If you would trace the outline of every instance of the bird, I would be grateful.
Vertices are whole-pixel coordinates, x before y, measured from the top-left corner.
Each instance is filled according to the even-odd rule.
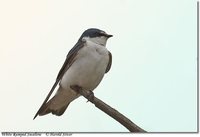
[[[110,70],[112,63],[112,55],[110,51],[106,47],[107,40],[111,37],[113,37],[113,35],[108,34],[104,31],[97,28],[90,28],[85,30],[80,37],[77,42],[74,46],[68,53],[66,57],[65,61],[58,74],[56,80],[49,93],[45,99],[41,106],[35,115],[33,121],[38,115],[41,116],[51,113],[56,116],[60,116],[64,113],[71,102],[81,96],[70,87],[73,86],[77,86],[86,91],[93,91],[99,84],[102,80],[105,74]],[[57,86],[59,86],[54,96],[50,99],[49,99],[51,95]]]

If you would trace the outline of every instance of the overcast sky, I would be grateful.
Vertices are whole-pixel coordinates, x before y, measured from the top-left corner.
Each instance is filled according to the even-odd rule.
[[[0,131],[39,131],[104,132],[127,132],[127,129],[98,109],[84,98],[80,97],[71,104],[63,115],[59,117],[50,114],[42,117],[33,118],[52,86],[69,50],[73,47],[84,30],[93,27],[101,29],[115,36],[108,40],[107,47],[113,55],[113,63],[110,71],[105,76],[101,83],[94,91],[95,96],[106,102],[126,116],[143,129],[153,132],[192,132],[197,131],[197,80],[196,29],[196,0],[84,0],[17,0],[0,0],[0,7],[0,89],[1,93],[0,100],[1,114],[0,121]]]

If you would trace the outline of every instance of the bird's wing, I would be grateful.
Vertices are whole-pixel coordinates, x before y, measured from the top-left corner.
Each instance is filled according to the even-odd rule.
[[[108,53],[109,57],[109,61],[105,72],[106,73],[110,70],[112,63],[112,55],[108,50],[109,54]]]
[[[55,82],[53,86],[47,96],[43,103],[35,115],[33,119],[35,119],[43,107],[47,102],[49,98],[53,92],[57,85],[60,81],[64,74],[73,63],[75,61],[75,57],[76,57],[78,51],[84,46],[84,42],[82,41],[79,42],[79,40],[77,43],[69,52],[63,65],[58,74]]]

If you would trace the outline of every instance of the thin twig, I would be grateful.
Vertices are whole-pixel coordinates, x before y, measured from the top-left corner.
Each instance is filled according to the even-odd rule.
[[[131,132],[144,132],[142,133],[147,132],[135,124],[130,120],[122,114],[102,101],[94,96],[92,92],[83,91],[80,87],[76,86],[71,86],[72,89],[86,98],[98,108],[116,120],[129,130]]]

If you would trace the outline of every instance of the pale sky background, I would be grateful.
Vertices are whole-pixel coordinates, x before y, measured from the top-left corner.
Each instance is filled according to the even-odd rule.
[[[0,131],[37,131],[106,132],[125,132],[129,131],[90,103],[86,103],[86,99],[82,97],[71,103],[66,112],[60,117],[55,116],[50,114],[42,117],[33,118],[52,86],[69,50],[73,47],[84,30],[93,27],[101,29],[115,36],[108,40],[107,47],[111,52],[113,56],[113,62],[111,70],[105,76],[101,83],[94,91],[95,96],[106,102],[126,116],[139,126],[144,129],[151,132],[193,132],[197,131],[197,83],[196,79],[197,75],[196,34],[196,0],[56,0],[0,0],[0,89],[1,93],[0,100],[1,113],[0,120]]]

